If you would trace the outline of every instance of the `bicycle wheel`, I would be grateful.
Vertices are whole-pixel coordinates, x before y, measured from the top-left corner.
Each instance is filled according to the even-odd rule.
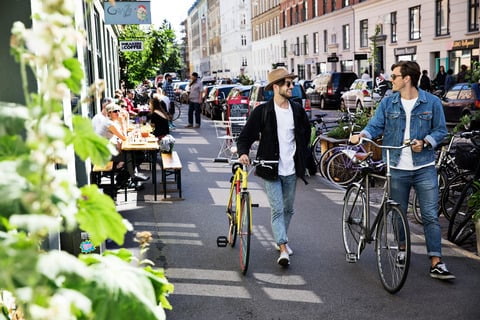
[[[384,210],[377,226],[376,241],[375,243],[377,263],[377,268],[384,288],[390,293],[395,293],[399,291],[405,283],[409,269],[410,257],[410,237],[409,228],[405,213],[401,210],[399,206],[395,206],[387,205]]]
[[[347,190],[344,199],[342,218],[343,235],[344,245],[347,257],[347,261],[354,262],[359,259],[360,254],[363,250],[365,246],[363,239],[365,234],[366,226],[366,215],[367,211],[366,202],[366,197],[365,193],[358,184],[352,184]]]
[[[326,170],[328,180],[341,186],[344,186],[349,184],[355,180],[359,174],[359,171],[357,167],[348,156],[343,152],[337,152],[336,154],[332,155],[327,163]]]
[[[312,153],[314,158],[317,165],[317,167],[319,163],[322,155],[321,144],[321,142],[320,137],[317,137],[314,141],[312,146]]]
[[[327,178],[327,169],[326,167],[330,158],[335,154],[341,150],[341,147],[336,146],[327,150],[322,154],[318,163],[318,167],[319,171],[320,172],[322,177]]]
[[[478,190],[473,181],[469,181],[463,188],[461,194],[457,197],[456,202],[451,212],[451,217],[447,233],[447,239],[453,242],[458,245],[460,245],[466,241],[475,231],[474,225],[472,219],[472,217],[474,210],[472,207],[468,206],[468,198],[474,193]]]
[[[463,189],[473,178],[473,172],[465,172],[456,176],[451,180],[447,184],[443,190],[441,194],[440,201],[440,209],[442,214],[449,220],[451,220],[451,213],[458,199],[461,194]]]
[[[239,228],[240,242],[240,265],[242,273],[245,275],[248,269],[250,251],[251,229],[251,207],[250,198],[248,193],[243,193],[241,196],[241,206],[239,214],[240,214],[240,224]]]
[[[174,105],[173,114],[171,115],[172,117],[172,121],[173,121],[177,120],[180,116],[181,114],[181,110],[180,103],[176,101],[175,100]]]
[[[227,206],[227,214],[229,226],[228,237],[228,242],[232,248],[233,247],[234,247],[236,242],[237,232],[236,208],[236,198],[237,194],[235,190],[236,190],[236,186],[233,182],[230,189],[230,193],[229,200]],[[232,181],[233,180],[233,176],[232,175],[231,180]]]

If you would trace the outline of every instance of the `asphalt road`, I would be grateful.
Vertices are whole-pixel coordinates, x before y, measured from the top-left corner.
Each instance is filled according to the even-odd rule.
[[[123,195],[118,197],[118,210],[132,222],[136,231],[149,230],[155,238],[147,255],[159,267],[165,268],[167,277],[175,286],[175,291],[169,298],[174,310],[167,312],[167,319],[239,319],[280,320],[295,319],[480,319],[480,257],[444,242],[444,260],[458,279],[449,283],[431,279],[428,274],[429,262],[426,256],[422,229],[412,222],[412,259],[408,279],[402,290],[394,296],[384,290],[379,279],[372,245],[368,245],[357,264],[346,263],[341,230],[341,217],[343,190],[334,187],[318,176],[308,178],[308,186],[298,180],[295,206],[296,210],[289,232],[290,244],[294,251],[289,268],[283,269],[276,262],[278,254],[274,247],[270,224],[270,213],[261,180],[252,174],[250,178],[250,188],[254,201],[261,206],[254,209],[254,231],[252,241],[250,269],[245,277],[239,271],[238,248],[219,248],[216,244],[216,237],[227,233],[225,206],[231,169],[223,163],[212,162],[220,149],[211,120],[204,118],[200,129],[185,129],[186,111],[184,107],[184,114],[176,123],[178,127],[173,133],[176,140],[175,149],[182,159],[183,200],[172,200],[153,202],[151,185],[139,193],[130,193],[128,201],[124,202]],[[136,245],[129,234],[126,247],[135,249]]]

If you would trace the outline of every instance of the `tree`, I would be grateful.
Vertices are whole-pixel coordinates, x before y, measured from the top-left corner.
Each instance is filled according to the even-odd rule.
[[[144,41],[143,51],[123,52],[120,55],[120,64],[123,71],[122,78],[126,83],[128,87],[133,87],[144,80],[154,78],[157,72],[161,73],[180,70],[181,65],[180,52],[176,43],[176,36],[174,31],[165,19],[159,29],[150,28],[144,31],[137,25],[129,25],[124,28],[120,35],[120,39],[125,40],[133,40],[135,39]]]

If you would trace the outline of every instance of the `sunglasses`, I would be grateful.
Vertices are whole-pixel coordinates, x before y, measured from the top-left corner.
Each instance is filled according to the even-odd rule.
[[[293,82],[288,80],[283,80],[279,82],[278,85],[281,86],[286,85],[288,87],[293,86]]]
[[[119,113],[121,111],[119,110],[115,110],[110,112],[114,113]]]
[[[400,74],[400,75],[395,74],[391,74],[391,79],[394,80],[398,77],[404,78],[402,77],[404,76]]]

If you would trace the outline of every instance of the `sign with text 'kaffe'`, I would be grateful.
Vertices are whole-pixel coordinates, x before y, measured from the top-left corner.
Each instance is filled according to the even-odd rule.
[[[151,24],[151,18],[150,1],[115,1],[114,5],[110,2],[104,2],[105,24],[117,24],[121,25],[138,24]]]

